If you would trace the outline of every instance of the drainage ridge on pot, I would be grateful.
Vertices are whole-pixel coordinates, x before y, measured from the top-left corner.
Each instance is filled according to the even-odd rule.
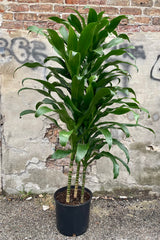
[[[87,230],[89,223],[90,204],[91,202],[92,197],[92,193],[89,189],[85,188],[85,192],[86,190],[88,192],[90,196],[89,200],[88,200],[82,204],[76,205],[72,205],[64,204],[58,201],[56,198],[56,197],[60,191],[61,192],[66,191],[67,187],[64,187],[57,190],[54,195],[54,199],[56,204],[56,218],[57,228],[60,233],[66,236],[78,236],[82,234]],[[72,189],[75,187],[73,186],[70,188]],[[81,189],[80,185],[79,188],[80,189]]]

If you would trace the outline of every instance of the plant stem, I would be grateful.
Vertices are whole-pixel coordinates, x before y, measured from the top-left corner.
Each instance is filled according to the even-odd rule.
[[[73,169],[73,165],[75,153],[72,153],[71,156],[69,168],[68,177],[67,191],[66,198],[66,203],[69,203],[70,202],[70,198],[71,186],[72,175]]]
[[[77,198],[78,189],[79,179],[80,165],[80,161],[77,165],[76,179],[75,182],[74,197],[75,198]]]
[[[86,170],[87,166],[83,166],[83,170],[82,183],[81,196],[81,203],[85,202],[84,201],[84,190],[85,186],[86,174]]]

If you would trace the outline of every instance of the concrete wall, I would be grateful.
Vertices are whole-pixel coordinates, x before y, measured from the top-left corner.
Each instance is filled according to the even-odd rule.
[[[1,159],[0,171],[2,182],[1,189],[9,193],[16,193],[23,190],[35,192],[53,192],[59,187],[67,184],[68,159],[53,161],[48,158],[57,144],[57,129],[47,120],[43,118],[39,119],[34,119],[32,115],[19,118],[19,113],[26,108],[32,108],[36,99],[38,99],[39,95],[27,91],[22,93],[18,96],[17,92],[21,85],[21,81],[25,76],[44,77],[46,72],[39,70],[29,70],[25,68],[19,70],[13,79],[13,73],[16,67],[29,60],[42,61],[46,55],[51,55],[51,50],[46,40],[35,35],[33,39],[25,30],[10,34],[3,30],[0,35],[0,66],[1,88],[1,112],[3,119],[1,127],[2,154]],[[160,47],[159,42],[160,36],[160,32],[151,33],[138,32],[130,34],[131,39],[135,49],[131,52],[137,59],[137,64],[139,68],[138,74],[135,69],[130,67],[129,71],[132,75],[132,80],[128,82],[124,79],[122,83],[125,86],[129,86],[134,88],[137,94],[138,99],[144,107],[148,108],[150,112],[151,118],[147,120],[147,115],[142,113],[140,120],[145,125],[154,129],[157,135],[154,135],[148,131],[141,128],[131,129],[131,135],[130,139],[126,139],[122,133],[117,131],[112,133],[125,143],[130,152],[131,162],[130,160],[131,175],[129,176],[125,169],[121,166],[119,179],[113,181],[112,164],[108,159],[102,159],[93,164],[88,170],[86,186],[90,188],[94,191],[99,190],[112,190],[116,188],[146,188],[160,193],[160,109]],[[129,113],[124,121],[133,122],[133,116]],[[122,154],[118,149],[112,149],[115,153]],[[126,56],[124,60],[130,60]]]

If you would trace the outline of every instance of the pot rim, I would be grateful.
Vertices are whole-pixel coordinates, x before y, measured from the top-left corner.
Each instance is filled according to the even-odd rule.
[[[72,205],[62,203],[56,199],[56,196],[59,191],[62,191],[66,189],[68,187],[66,186],[64,187],[62,187],[56,190],[56,192],[54,194],[54,198],[55,202],[56,202],[60,205],[64,206],[65,207],[71,207],[71,208],[85,205],[89,203],[90,202],[91,202],[93,194],[92,194],[91,190],[85,187],[85,190],[89,193],[90,197],[89,200],[88,200],[81,204],[80,202],[80,204]],[[74,185],[72,185],[71,188],[74,188]],[[82,187],[80,186],[78,186],[78,189]]]

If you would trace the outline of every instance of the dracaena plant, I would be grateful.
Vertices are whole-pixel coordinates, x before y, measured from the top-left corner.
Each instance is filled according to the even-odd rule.
[[[37,68],[46,68],[48,72],[45,79],[25,78],[22,83],[29,80],[39,82],[43,88],[33,88],[23,87],[18,91],[29,90],[34,90],[44,96],[44,99],[37,102],[34,109],[21,112],[20,116],[33,113],[36,118],[43,115],[48,118],[60,128],[59,136],[60,144],[65,147],[69,141],[71,149],[59,149],[54,152],[52,156],[53,159],[63,158],[70,154],[70,163],[68,175],[68,183],[67,188],[66,203],[70,202],[70,197],[71,183],[74,163],[77,167],[75,182],[74,196],[76,199],[79,180],[80,165],[83,167],[81,194],[81,201],[83,204],[84,198],[84,191],[87,167],[94,161],[104,157],[111,160],[113,164],[113,174],[116,179],[119,174],[119,164],[123,165],[130,174],[130,170],[128,165],[129,159],[129,153],[126,147],[117,139],[112,136],[112,130],[115,129],[121,130],[125,135],[127,139],[130,136],[128,128],[136,126],[145,127],[137,122],[139,117],[138,111],[149,112],[140,106],[133,89],[126,87],[122,87],[120,83],[122,78],[130,78],[130,74],[122,69],[123,64],[136,66],[132,63],[119,59],[124,54],[129,54],[126,48],[122,48],[117,46],[125,41],[130,41],[126,34],[118,34],[116,29],[120,21],[127,18],[124,14],[110,20],[107,16],[104,16],[104,12],[97,13],[94,9],[90,8],[88,14],[85,18],[77,11],[73,9],[75,13],[70,15],[66,20],[54,16],[49,19],[61,25],[58,32],[52,29],[44,29],[33,26],[29,27],[29,31],[44,35],[54,50],[52,55],[45,58],[43,65],[37,62],[25,63],[20,67]],[[132,112],[135,118],[135,124],[118,122],[110,120],[109,116],[118,115],[123,115]],[[115,144],[125,153],[126,161],[114,155],[110,151]],[[65,124],[66,128],[62,129],[58,122],[53,118],[53,113],[57,113],[61,121]],[[60,67],[54,67],[54,62],[58,63]]]

